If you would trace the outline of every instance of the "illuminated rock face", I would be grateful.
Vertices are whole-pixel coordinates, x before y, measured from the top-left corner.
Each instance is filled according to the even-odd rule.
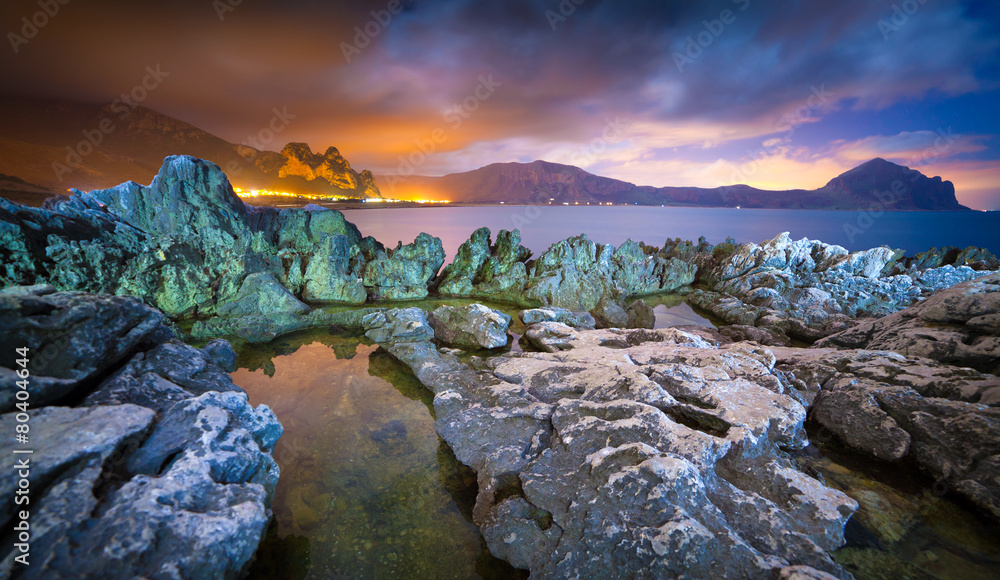
[[[371,172],[366,170],[360,173],[353,170],[349,163],[335,147],[329,147],[323,155],[314,153],[306,143],[288,143],[280,154],[284,162],[277,170],[278,176],[282,178],[294,176],[301,177],[309,181],[324,180],[335,187],[363,198],[381,197],[378,187]]]

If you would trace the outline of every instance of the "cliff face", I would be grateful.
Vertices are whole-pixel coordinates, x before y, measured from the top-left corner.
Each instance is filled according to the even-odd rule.
[[[308,181],[322,180],[346,192],[354,192],[359,197],[381,197],[378,187],[370,171],[356,172],[335,147],[330,147],[321,155],[313,152],[307,143],[288,143],[279,154],[280,158],[273,154],[262,156],[257,166],[267,173],[277,173],[278,177],[301,177]]]
[[[335,148],[328,149],[324,155],[313,154],[305,144],[291,144],[281,153],[231,143],[184,121],[140,106],[123,112],[120,107],[29,98],[2,96],[0,100],[0,174],[35,185],[31,187],[9,179],[0,180],[2,196],[38,206],[45,197],[74,188],[89,190],[108,188],[126,181],[148,183],[158,172],[166,157],[182,154],[212,161],[222,168],[234,185],[247,189],[263,189],[305,194],[377,198],[380,194],[371,174],[356,173]]]
[[[880,158],[875,158],[835,178],[820,190],[834,196],[839,196],[855,200],[863,206],[873,203],[880,203],[893,209],[959,210],[969,209],[958,203],[953,183],[938,177],[929,178],[919,171],[895,164]]]

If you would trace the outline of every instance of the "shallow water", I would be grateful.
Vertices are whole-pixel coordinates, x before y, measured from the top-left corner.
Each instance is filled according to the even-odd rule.
[[[470,518],[476,480],[470,471],[461,467],[435,433],[429,394],[404,366],[359,337],[334,336],[324,331],[289,336],[262,348],[244,348],[233,380],[247,391],[253,404],[269,404],[286,429],[274,452],[282,472],[273,506],[275,519],[250,578],[518,578],[518,572],[489,554]]]

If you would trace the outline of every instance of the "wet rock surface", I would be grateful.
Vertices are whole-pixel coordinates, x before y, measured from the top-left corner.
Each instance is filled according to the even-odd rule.
[[[0,415],[0,427],[14,433],[18,411],[30,414],[30,474],[26,475],[31,491],[31,548],[29,566],[16,565],[21,578],[88,578],[133,577],[236,578],[246,569],[267,527],[278,470],[270,454],[283,429],[267,406],[251,407],[244,392],[232,383],[226,368],[235,358],[231,348],[217,340],[203,351],[175,341],[162,314],[129,298],[53,292],[51,288],[14,288],[0,293],[0,301],[12,324],[0,327],[0,343],[13,350],[15,345],[28,346],[29,383],[54,379],[71,382],[73,390],[53,396],[30,394],[28,411],[17,409]],[[17,479],[7,477],[0,489],[5,508],[0,517],[6,527],[18,516],[13,510]],[[9,578],[19,554],[10,544],[0,554],[0,571]],[[0,458],[0,469],[16,474],[15,462],[24,457],[9,453]],[[4,353],[3,373],[12,374],[22,366]],[[4,396],[13,400],[19,384],[2,384]],[[47,355],[46,345],[59,345],[55,356]]]
[[[494,554],[541,577],[594,576],[775,577],[779,572],[821,570],[838,577],[849,577],[827,554],[843,543],[843,526],[858,504],[797,470],[783,449],[798,449],[807,443],[803,428],[806,411],[784,374],[774,371],[774,355],[759,346],[745,343],[719,347],[696,335],[672,329],[575,331],[563,325],[569,349],[552,354],[532,353],[502,355],[479,363],[476,371],[425,341],[394,342],[391,336],[383,337],[382,346],[412,369],[419,380],[433,392],[438,431],[462,462],[476,470],[480,488],[473,516]]]

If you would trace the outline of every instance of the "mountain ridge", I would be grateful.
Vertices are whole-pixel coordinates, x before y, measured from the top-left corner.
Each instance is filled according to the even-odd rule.
[[[290,143],[279,153],[231,143],[189,123],[141,106],[124,110],[122,105],[106,105],[0,95],[0,172],[56,193],[71,187],[81,189],[104,189],[129,180],[148,184],[168,156],[185,154],[212,161],[222,168],[236,187],[305,194],[363,198],[381,197],[371,171],[355,172],[335,147],[330,147],[323,155],[315,155],[304,143]]]
[[[456,202],[532,204],[620,204],[779,209],[828,209],[847,210],[864,209],[965,211],[970,209],[958,203],[953,184],[938,177],[929,178],[918,171],[876,157],[835,177],[822,187],[813,190],[797,189],[772,191],[741,184],[712,188],[673,186],[660,187],[636,184],[592,174],[578,167],[539,160],[527,163],[512,162],[491,164],[475,170],[438,177],[416,176],[404,178],[379,176],[385,194],[390,197],[408,194],[411,190]]]

